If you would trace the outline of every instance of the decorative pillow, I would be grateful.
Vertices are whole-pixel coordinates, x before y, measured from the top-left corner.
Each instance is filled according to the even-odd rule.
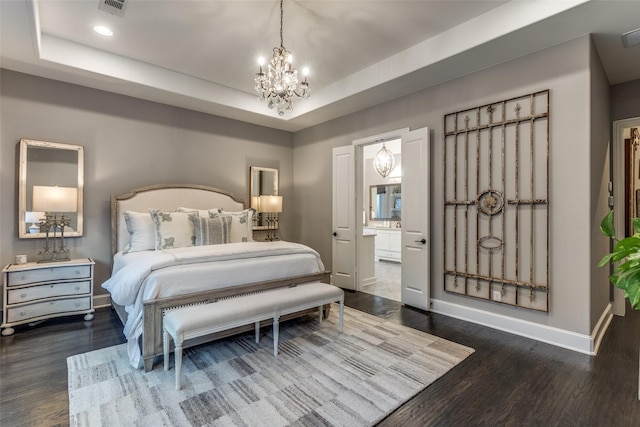
[[[254,209],[246,209],[242,211],[236,212],[221,211],[220,215],[226,215],[232,217],[231,226],[230,237],[229,239],[230,243],[243,242],[249,242],[253,241],[252,235],[253,233],[253,226],[252,224]],[[210,213],[210,217],[213,217],[214,213]]]
[[[229,243],[229,239],[231,220],[232,220],[231,216],[227,216],[216,214],[212,218],[192,217],[190,219],[194,225],[195,239],[195,246],[222,244]]]
[[[200,217],[204,218],[208,218],[210,213],[217,213],[221,211],[222,210],[218,208],[204,209],[199,209],[184,207],[180,207],[176,210],[179,212],[186,212],[188,213],[193,212],[197,212]]]
[[[124,253],[151,250],[155,250],[155,230],[153,221],[151,215],[147,212],[141,212],[125,211],[123,214],[127,229],[130,235],[130,243],[124,251]]]
[[[154,222],[155,238],[155,249],[158,250],[194,246],[195,242],[195,235],[193,222],[189,219],[192,217],[198,217],[197,213],[193,212],[188,213],[184,212],[168,212],[155,209],[150,209],[151,216]]]

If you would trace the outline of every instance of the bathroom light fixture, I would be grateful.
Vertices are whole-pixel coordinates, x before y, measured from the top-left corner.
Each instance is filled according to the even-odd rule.
[[[394,168],[395,164],[395,157],[391,151],[387,149],[384,142],[383,143],[382,147],[375,156],[374,161],[374,168],[378,174],[385,178],[391,173]]]
[[[267,67],[267,72],[263,72],[264,58],[259,58],[258,61],[260,68],[254,79],[255,89],[258,94],[258,98],[262,101],[267,101],[269,108],[276,108],[279,115],[282,116],[285,112],[292,111],[292,97],[309,98],[310,93],[307,81],[308,68],[303,68],[304,81],[298,82],[298,72],[292,67],[292,54],[283,46],[283,0],[280,0],[280,47],[273,47],[273,55]]]

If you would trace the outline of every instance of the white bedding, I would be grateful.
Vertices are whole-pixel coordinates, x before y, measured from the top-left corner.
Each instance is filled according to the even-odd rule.
[[[125,307],[128,317],[124,330],[128,343],[129,358],[133,366],[141,368],[142,362],[141,351],[137,342],[143,331],[143,301],[233,286],[266,280],[277,279],[325,271],[324,266],[318,253],[305,245],[281,241],[279,242],[246,242],[131,253],[124,255],[120,253],[114,257],[114,268],[112,277],[101,285],[110,292],[112,300]]]

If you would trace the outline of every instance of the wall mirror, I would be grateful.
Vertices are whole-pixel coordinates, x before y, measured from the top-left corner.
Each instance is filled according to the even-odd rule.
[[[39,220],[44,217],[45,207],[50,213],[63,214],[70,219],[69,226],[64,227],[64,237],[75,237],[83,235],[83,163],[84,155],[82,146],[24,139],[19,141],[19,196],[18,219],[18,238],[44,238],[46,233],[40,232]],[[56,194],[54,199],[51,194]]]
[[[375,221],[382,221],[387,220],[400,221],[402,204],[401,184],[392,184],[374,185],[370,186],[370,202],[369,206],[370,220]]]
[[[259,196],[264,195],[278,195],[278,169],[261,167],[250,166],[250,195],[251,207],[255,209],[258,213],[254,216],[254,222],[253,229],[258,230],[267,229],[266,216],[261,213],[258,204]],[[277,229],[277,222],[275,226]]]

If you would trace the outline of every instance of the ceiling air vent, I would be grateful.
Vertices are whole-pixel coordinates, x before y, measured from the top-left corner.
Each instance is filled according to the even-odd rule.
[[[99,9],[108,13],[116,16],[123,17],[126,6],[129,0],[99,0]]]
[[[640,29],[637,29],[626,33],[622,35],[623,43],[624,47],[627,48],[635,45],[640,44]]]

